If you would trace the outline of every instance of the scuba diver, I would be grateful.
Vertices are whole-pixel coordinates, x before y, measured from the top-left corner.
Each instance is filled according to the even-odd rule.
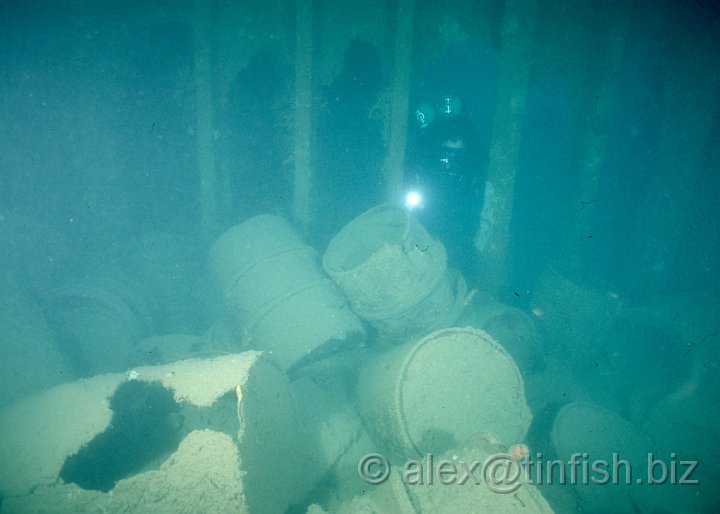
[[[414,144],[410,149],[404,179],[405,200],[406,206],[434,237],[438,238],[447,248],[449,265],[460,270],[468,280],[472,280],[477,259],[473,239],[478,227],[484,181],[483,158],[477,133],[469,117],[463,112],[461,100],[455,95],[444,95],[436,105],[424,103],[415,112],[417,132]]]

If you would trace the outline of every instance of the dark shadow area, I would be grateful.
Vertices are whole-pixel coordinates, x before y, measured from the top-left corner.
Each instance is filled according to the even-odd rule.
[[[373,44],[357,38],[350,41],[345,51],[341,71],[323,91],[318,99],[317,120],[317,138],[315,148],[315,200],[316,204],[315,219],[317,225],[314,237],[318,247],[324,247],[340,229],[358,215],[381,202],[383,198],[384,180],[382,170],[384,147],[382,132],[382,122],[376,111],[383,85],[381,53]]]
[[[158,383],[149,383],[131,380],[120,385],[110,400],[110,407],[114,413],[108,429],[97,436],[77,453],[67,458],[60,472],[60,478],[66,482],[72,482],[85,489],[107,492],[112,489],[117,481],[137,473],[168,456],[177,449],[182,437],[182,418],[179,413],[180,407],[173,399],[173,393]]]
[[[220,119],[227,133],[227,142],[222,159],[229,172],[228,183],[230,200],[232,204],[230,224],[259,212],[286,213],[292,196],[292,177],[289,162],[292,146],[291,134],[292,122],[290,112],[292,93],[292,68],[284,60],[277,50],[266,49],[251,58],[246,66],[239,71],[230,86],[226,105]]]

